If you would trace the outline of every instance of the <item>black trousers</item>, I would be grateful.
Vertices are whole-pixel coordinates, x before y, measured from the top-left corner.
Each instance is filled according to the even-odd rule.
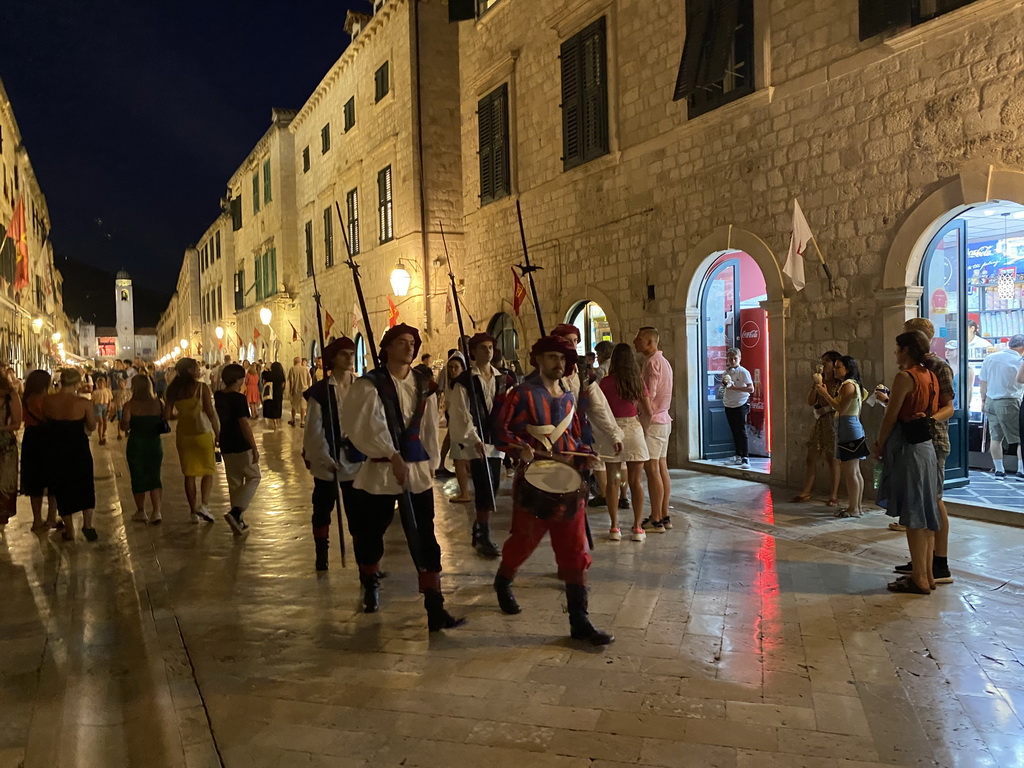
[[[384,552],[384,536],[394,517],[398,500],[398,495],[375,495],[354,488],[355,502],[347,512],[356,560],[362,572],[375,572]],[[411,495],[413,511],[419,537],[422,570],[431,574],[438,574],[441,570],[441,550],[436,538],[434,527],[434,502],[432,488],[420,493]]]
[[[470,461],[470,470],[474,488],[474,500],[478,521],[485,522],[489,520],[489,514],[495,510],[496,500],[502,469],[502,458],[477,458]],[[488,466],[491,474],[488,479]]]
[[[737,407],[725,407],[725,412],[732,434],[736,448],[736,454],[741,457],[748,457],[748,440],[746,430],[746,421],[749,410],[749,404],[745,404]]]
[[[333,481],[324,480],[314,477],[314,487],[312,495],[312,525],[314,532],[314,538],[328,538],[336,496],[335,485]],[[352,481],[340,482],[343,505],[349,528],[350,535],[354,537],[351,517],[353,508],[358,502]]]

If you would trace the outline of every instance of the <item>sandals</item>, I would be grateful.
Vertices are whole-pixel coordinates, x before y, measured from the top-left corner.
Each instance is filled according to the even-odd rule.
[[[811,493],[800,493],[792,498],[790,501],[792,503],[805,503],[811,499]]]
[[[455,503],[470,503],[472,500],[472,498],[468,496],[462,497],[464,496],[454,496],[449,499],[450,502]]]
[[[906,531],[906,527],[896,522],[892,522],[888,524],[888,529],[892,531],[902,532]]]
[[[926,595],[931,595],[931,589],[923,589],[916,584],[911,577],[905,576],[895,580],[887,585],[888,590],[895,593]]]
[[[843,509],[845,510],[840,510],[834,513],[834,517],[839,518],[861,518],[863,513],[862,510],[857,510]]]
[[[830,497],[826,503],[827,507],[834,507],[838,506],[839,502],[838,497]]]

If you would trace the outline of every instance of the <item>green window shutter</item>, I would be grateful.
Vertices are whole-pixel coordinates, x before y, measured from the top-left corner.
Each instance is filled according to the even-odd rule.
[[[581,44],[581,38],[577,35],[567,40],[562,44],[560,52],[563,130],[563,167],[567,170],[583,163],[582,121]]]
[[[305,248],[307,272],[307,276],[311,276],[314,271],[314,265],[313,260],[314,256],[313,247],[313,235],[312,222],[308,221],[305,225]]]
[[[353,128],[355,124],[355,100],[353,95],[346,103],[344,107],[344,130],[347,132]]]
[[[269,159],[268,159],[263,162],[263,200],[264,204],[272,202],[271,164]]]
[[[493,132],[493,150],[492,154],[494,187],[494,200],[510,194],[510,152],[509,133],[508,84],[504,84],[495,91],[491,106]]]
[[[494,139],[493,112],[491,105],[493,98],[493,93],[486,96],[478,102],[478,128],[479,150],[480,180],[480,193],[481,205],[494,200],[493,155],[494,149],[493,145]]]
[[[241,229],[243,225],[242,218],[242,198],[240,194],[238,197],[233,197],[230,202],[231,215],[232,219],[232,227],[233,231],[237,231]]]
[[[393,214],[392,181],[392,168],[389,166],[379,172],[378,177],[379,221],[379,232],[380,242],[384,243],[393,239]]]
[[[584,136],[583,137],[583,154],[585,162],[608,153],[608,115],[606,61],[606,39],[605,18],[601,17],[582,33],[582,95]]]
[[[254,214],[260,212],[260,194],[259,173],[258,171],[252,175],[252,191],[253,203],[252,205]]]
[[[273,295],[277,293],[278,284],[277,275],[276,248],[272,247],[270,250],[270,263],[271,267],[270,271],[271,277],[271,290],[270,295]]]
[[[303,171],[304,173],[309,171],[311,166],[310,159],[310,153],[309,146],[306,146],[302,152],[302,159]]]
[[[388,94],[390,89],[389,74],[389,62],[385,61],[375,73],[375,101],[379,102]]]
[[[263,300],[261,259],[258,255],[254,260],[255,287],[256,293],[256,300],[259,301]]]
[[[330,149],[331,145],[330,124],[328,123],[321,129],[322,154],[326,154]]]
[[[324,238],[325,266],[329,268],[334,265],[333,223],[332,214],[332,209],[328,207],[323,210]]]
[[[353,255],[360,253],[360,238],[359,217],[358,188],[350,191],[346,196],[349,246]]]

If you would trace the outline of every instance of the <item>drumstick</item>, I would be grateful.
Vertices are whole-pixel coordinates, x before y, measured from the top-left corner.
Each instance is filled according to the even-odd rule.
[[[622,461],[621,457],[610,456],[599,454],[587,453],[583,452],[563,451],[557,454],[554,454],[541,451],[534,451],[535,455],[540,455],[551,458],[554,458],[559,455],[566,456],[575,456],[593,458],[609,461]]]

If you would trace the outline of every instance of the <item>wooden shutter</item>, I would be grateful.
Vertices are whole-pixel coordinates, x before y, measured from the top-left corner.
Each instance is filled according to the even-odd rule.
[[[333,228],[332,209],[329,207],[324,209],[323,213],[324,235],[325,263],[325,267],[332,267],[334,263],[333,234]]]
[[[258,171],[252,175],[252,180],[253,214],[260,212],[260,198],[259,175]]]
[[[711,22],[711,0],[686,0],[687,11],[686,18],[686,35],[673,98],[676,101],[688,98],[697,90],[699,73],[704,56],[704,49]]]
[[[581,129],[582,113],[581,38],[577,35],[564,42],[561,47],[560,55],[561,71],[563,131],[563,165],[566,170],[581,163],[583,158]]]
[[[232,227],[233,231],[239,231],[242,227],[242,197],[240,195],[231,199],[230,203],[232,222]]]
[[[262,268],[261,259],[258,255],[254,260],[255,285],[256,291],[256,300],[259,301],[263,299],[262,284]]]
[[[476,4],[477,0],[449,0],[448,4],[449,16],[449,22],[456,22],[474,19],[476,15]]]
[[[350,191],[347,196],[347,215],[349,231],[349,245],[352,254],[356,254],[360,253],[359,211],[358,202],[358,188]]]
[[[493,93],[486,96],[478,102],[478,128],[479,150],[480,186],[480,196],[481,202],[488,202],[494,199],[494,177],[493,173],[494,133],[492,102],[494,94]]]
[[[504,84],[496,90],[491,106],[491,121],[493,129],[493,160],[494,200],[510,194],[510,153],[509,130],[508,95],[508,84]]]
[[[910,25],[912,18],[912,0],[859,0],[859,33],[862,41],[888,30]]]
[[[278,285],[276,263],[276,247],[271,247],[268,254],[269,266],[269,281],[267,295],[273,295],[277,293]]]
[[[608,119],[605,34],[605,18],[603,17],[582,32],[581,58],[583,149],[583,160],[589,160],[607,153],[608,149]]]
[[[699,86],[706,87],[720,82],[725,78],[726,68],[735,45],[736,31],[738,19],[738,0],[720,0],[715,6],[707,36],[707,54],[698,81]]]
[[[269,158],[263,162],[263,201],[265,204],[272,201],[271,165]]]
[[[344,127],[346,132],[352,129],[355,124],[355,108],[354,95],[346,103],[344,107]]]
[[[389,242],[393,237],[392,184],[392,174],[391,165],[379,172],[378,177],[379,217],[380,243]]]
[[[303,173],[308,172],[310,168],[310,155],[309,146],[307,146],[302,150],[303,168]]]

